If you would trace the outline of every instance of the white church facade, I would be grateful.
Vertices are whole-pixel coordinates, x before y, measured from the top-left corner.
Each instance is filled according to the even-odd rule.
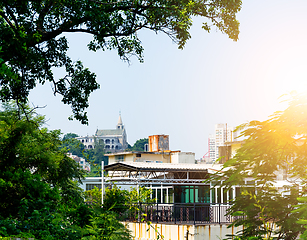
[[[79,141],[83,143],[85,147],[85,149],[91,149],[95,148],[95,143],[103,143],[106,154],[107,153],[121,152],[127,148],[128,147],[127,136],[125,128],[122,121],[121,115],[119,115],[118,123],[117,124],[115,129],[103,129],[101,130],[97,129],[95,134],[91,136],[86,136],[76,137]]]

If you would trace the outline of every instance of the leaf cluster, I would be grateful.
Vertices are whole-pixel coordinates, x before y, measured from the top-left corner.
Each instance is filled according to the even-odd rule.
[[[91,219],[91,223],[86,230],[86,232],[82,238],[82,240],[116,240],[131,240],[132,236],[130,232],[123,224],[118,221],[117,216],[118,215],[111,211],[107,211],[99,214]]]
[[[210,32],[212,25],[234,40],[238,40],[239,24],[235,17],[241,6],[241,0],[123,0],[119,1],[95,0],[42,0],[38,1],[10,0],[0,1],[0,101],[16,100],[18,104],[26,103],[30,91],[35,88],[37,84],[44,84],[49,81],[53,86],[53,93],[62,95],[62,102],[71,106],[74,118],[85,124],[89,122],[85,110],[89,106],[88,102],[89,94],[100,87],[96,80],[96,75],[82,65],[81,61],[73,62],[67,53],[69,47],[65,33],[84,33],[92,35],[93,39],[88,43],[88,49],[94,51],[115,49],[121,59],[128,61],[131,56],[136,56],[142,63],[143,59],[143,48],[137,32],[142,29],[148,29],[157,32],[162,32],[166,34],[182,49],[190,36],[189,31],[194,16],[199,16],[205,19],[203,29]],[[53,68],[62,68],[67,73],[62,78],[56,79],[53,74]]]
[[[139,189],[131,187],[129,191],[127,190],[123,190],[115,185],[110,188],[106,188],[104,195],[103,207],[104,211],[111,211],[116,214],[117,214],[118,218],[126,218],[129,214],[138,215],[140,204],[144,203],[148,204],[149,203],[154,203],[156,199],[151,199],[152,190],[144,187],[140,187]],[[92,206],[96,209],[101,209],[101,191],[96,187],[93,189],[85,192],[86,202]]]
[[[131,148],[131,145],[130,148],[129,146],[127,150],[130,151],[136,151],[143,152],[144,150],[144,145],[147,144],[148,144],[148,138],[144,138],[142,139],[138,139],[134,144]]]
[[[86,174],[87,177],[98,176],[102,175],[101,174],[101,165],[102,161],[106,166],[108,163],[108,157],[104,156],[104,154],[105,154],[103,141],[99,141],[98,139],[94,139],[94,148],[90,149],[85,149],[85,145],[78,140],[74,138],[78,137],[78,135],[74,133],[68,133],[64,135],[62,143],[60,148],[72,154],[84,159],[91,164],[91,172]]]
[[[84,155],[83,153],[85,148],[84,144],[83,144],[78,140],[74,138],[76,137],[70,137],[69,138],[70,134],[72,135],[72,133],[68,133],[69,134],[65,134],[63,138],[63,143],[61,144],[61,148],[65,148],[66,151],[70,153],[79,157],[84,157]],[[76,136],[78,136],[77,134]]]
[[[33,237],[37,239],[47,239],[51,240],[60,239],[74,240],[79,239],[117,239],[121,237],[125,239],[130,239],[130,234],[125,228],[115,217],[114,213],[95,209],[84,201],[85,195],[78,186],[78,181],[85,175],[75,161],[67,156],[66,151],[60,148],[62,142],[60,138],[60,131],[50,131],[42,127],[44,119],[26,106],[22,106],[27,114],[21,114],[15,104],[6,104],[0,114],[0,233],[0,237]]]
[[[248,237],[255,236],[263,237],[268,235],[275,239],[292,239],[296,237],[305,230],[297,221],[303,217],[304,204],[298,204],[298,197],[304,197],[306,193],[307,139],[307,97],[303,95],[292,94],[289,100],[289,107],[283,111],[274,113],[268,120],[262,121],[252,121],[237,128],[242,131],[242,136],[246,138],[243,145],[237,152],[235,156],[224,164],[224,168],[220,173],[215,176],[218,180],[222,180],[225,189],[235,186],[240,186],[243,193],[251,189],[241,183],[248,179],[252,179],[255,183],[253,190],[240,196],[237,196],[233,206],[229,212],[233,217],[236,213],[240,212],[245,216],[237,219],[234,223],[235,226],[244,225],[244,229],[240,234],[244,239]],[[275,187],[277,180],[283,180],[285,184],[283,192]],[[275,228],[271,227],[275,224]]]

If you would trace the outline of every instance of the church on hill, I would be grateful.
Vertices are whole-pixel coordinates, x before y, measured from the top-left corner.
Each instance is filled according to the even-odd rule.
[[[118,122],[115,129],[103,129],[101,130],[97,129],[95,135],[89,136],[78,137],[75,139],[77,139],[83,143],[85,147],[85,149],[90,149],[95,148],[95,142],[101,142],[104,144],[105,152],[108,153],[122,152],[124,150],[128,147],[127,136],[126,132],[125,127],[122,121],[121,114],[119,116]]]

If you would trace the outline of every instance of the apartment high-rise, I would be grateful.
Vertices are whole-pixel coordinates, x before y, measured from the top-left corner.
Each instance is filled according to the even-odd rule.
[[[225,142],[232,142],[236,140],[237,134],[238,133],[234,132],[234,128],[232,127],[227,126],[227,124],[216,124],[215,127],[215,132],[214,134],[209,136],[209,146],[210,160],[214,162],[220,157],[219,154],[219,149],[217,149],[221,146],[225,146]]]

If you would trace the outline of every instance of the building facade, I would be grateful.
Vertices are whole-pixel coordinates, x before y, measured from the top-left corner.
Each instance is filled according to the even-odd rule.
[[[126,132],[125,127],[122,121],[121,115],[119,115],[118,123],[117,124],[115,129],[105,129],[101,130],[97,129],[95,134],[91,136],[87,136],[77,137],[76,139],[83,143],[86,149],[91,149],[95,148],[95,144],[99,143],[104,145],[105,152],[108,153],[120,152],[124,150],[128,147],[127,136]]]
[[[226,126],[228,125],[226,124],[216,124],[215,127],[215,133],[209,137],[209,148],[210,158],[212,162],[214,162],[221,157],[219,153],[219,147],[224,146],[226,142],[232,142],[236,141],[237,135],[237,133],[235,132],[233,127]]]
[[[194,164],[195,162],[195,153],[190,152],[172,151],[169,151],[165,152],[119,152],[108,154],[105,155],[108,156],[109,160],[109,164],[112,164],[122,162],[126,162],[130,163],[134,162],[153,163],[172,163],[176,164],[185,163]]]
[[[68,153],[68,156],[73,159],[79,164],[82,169],[89,172],[91,171],[91,167],[89,163],[83,158],[77,156],[70,153]]]
[[[153,135],[148,137],[149,152],[154,152],[165,151],[169,150],[169,135]]]

